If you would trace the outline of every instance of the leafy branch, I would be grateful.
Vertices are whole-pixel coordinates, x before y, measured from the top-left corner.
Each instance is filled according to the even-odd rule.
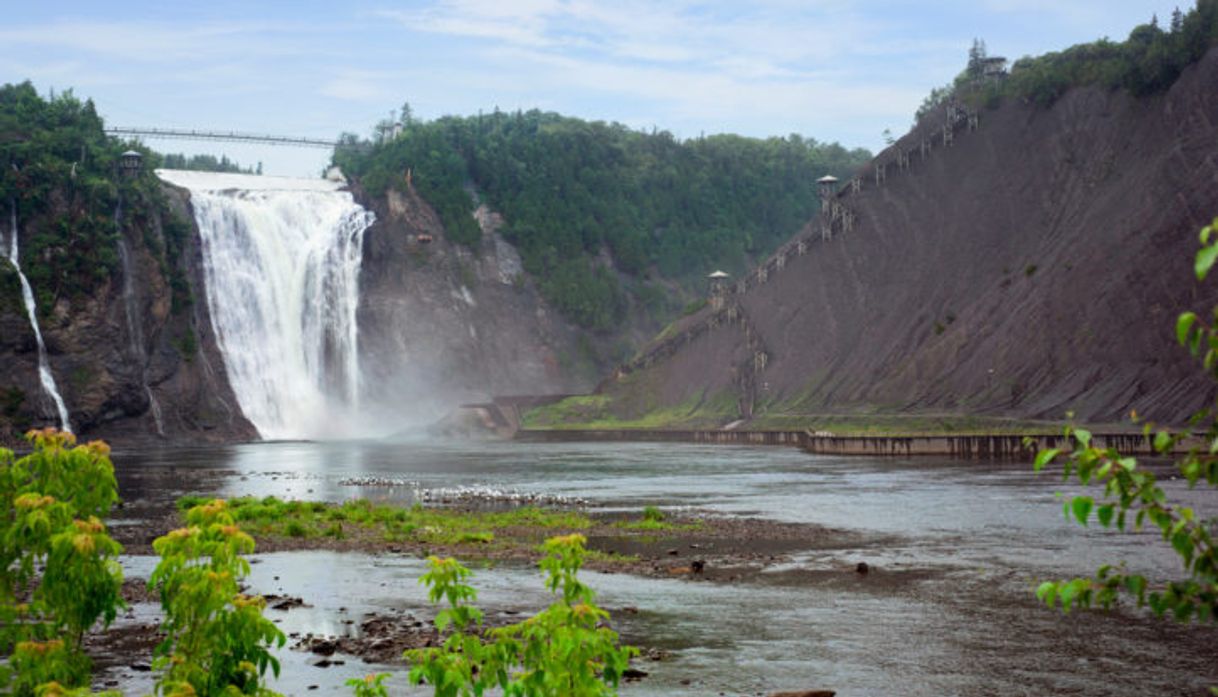
[[[1044,603],[1064,609],[1114,606],[1122,595],[1132,596],[1139,607],[1147,606],[1159,617],[1170,615],[1179,621],[1218,621],[1218,558],[1214,543],[1215,518],[1201,518],[1193,508],[1171,501],[1153,473],[1140,466],[1136,458],[1123,456],[1113,448],[1095,448],[1090,431],[1070,426],[1064,430],[1071,450],[1048,449],[1038,453],[1033,466],[1037,472],[1052,464],[1061,464],[1063,480],[1103,488],[1098,500],[1090,496],[1074,496],[1063,504],[1063,514],[1086,526],[1093,518],[1104,528],[1141,530],[1148,526],[1156,529],[1180,559],[1183,577],[1160,585],[1151,585],[1144,575],[1127,573],[1122,565],[1103,565],[1093,577],[1041,583],[1035,593]],[[1156,430],[1152,423],[1143,425],[1143,434],[1152,439],[1154,451],[1163,457],[1182,452],[1175,465],[1191,489],[1201,484],[1218,489],[1218,419],[1212,406],[1193,415],[1189,431]],[[1208,377],[1218,380],[1218,305],[1208,325],[1194,312],[1181,313],[1176,324],[1176,340],[1198,358]],[[1198,281],[1205,281],[1218,259],[1218,218],[1200,232],[1201,248],[1196,257],[1194,271]]]

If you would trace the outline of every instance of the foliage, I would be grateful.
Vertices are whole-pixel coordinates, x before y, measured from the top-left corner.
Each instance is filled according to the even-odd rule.
[[[1035,57],[1023,57],[1012,65],[1009,78],[1000,83],[977,84],[976,74],[985,51],[984,42],[975,42],[969,56],[969,67],[947,86],[933,90],[920,107],[915,117],[916,121],[953,97],[991,106],[1003,98],[1018,99],[1042,105],[1050,105],[1071,88],[1090,85],[1113,89],[1124,89],[1138,96],[1159,93],[1169,88],[1185,68],[1201,59],[1210,48],[1218,44],[1218,0],[1198,0],[1195,7],[1187,13],[1174,12],[1169,31],[1164,31],[1154,22],[1134,27],[1126,41],[1116,43],[1106,38]]]
[[[369,674],[361,679],[357,678],[353,678],[346,681],[346,685],[353,688],[354,697],[388,697],[388,692],[383,683],[391,675],[387,673],[380,673],[378,674]]]
[[[186,513],[187,526],[156,539],[153,546],[162,559],[150,577],[149,585],[160,592],[165,618],[161,626],[168,636],[155,650],[154,668],[164,671],[156,682],[159,695],[274,695],[260,683],[268,667],[278,676],[279,662],[268,649],[284,645],[285,635],[262,615],[265,599],[240,593],[240,582],[251,570],[242,555],[253,552],[254,540],[239,529],[224,500],[216,500],[189,509]]]
[[[224,154],[220,158],[207,154],[197,154],[189,156],[182,154],[166,153],[161,156],[160,166],[167,169],[190,170],[196,171],[253,174],[261,174],[261,163],[256,167],[250,167],[242,168],[238,163],[231,161]]]
[[[319,536],[346,537],[344,525],[374,533],[389,541],[408,541],[437,545],[484,544],[495,540],[495,532],[508,529],[557,530],[579,530],[591,527],[592,521],[578,512],[545,509],[534,506],[523,506],[504,511],[466,511],[424,507],[417,504],[410,507],[374,503],[360,499],[337,504],[300,501],[284,501],[274,497],[257,498],[246,497],[228,501],[227,509],[234,520],[244,531],[257,535],[314,538]],[[179,508],[189,508],[203,502],[203,498],[187,496],[178,501]]]
[[[108,626],[123,605],[121,597],[122,574],[116,559],[122,548],[107,533],[102,521],[117,499],[117,487],[107,445],[99,440],[78,447],[72,434],[49,428],[27,434],[35,449],[28,455],[17,460],[11,451],[0,449],[0,649],[9,659],[7,668],[0,666],[0,690],[8,686],[16,696],[48,692],[50,682],[62,691],[88,684],[90,663],[82,648],[83,635],[99,621]]]
[[[1139,606],[1148,606],[1158,616],[1170,615],[1178,620],[1218,621],[1218,562],[1212,532],[1218,519],[1203,519],[1191,508],[1172,502],[1152,472],[1140,466],[1135,458],[1122,456],[1114,449],[1093,447],[1088,430],[1070,427],[1065,431],[1074,448],[1067,454],[1053,448],[1038,453],[1034,465],[1038,471],[1053,463],[1062,463],[1064,480],[1103,488],[1102,497],[1076,496],[1064,502],[1064,514],[1085,526],[1093,519],[1106,528],[1141,530],[1147,524],[1154,527],[1180,558],[1184,577],[1158,586],[1142,575],[1127,573],[1123,566],[1102,565],[1093,577],[1041,583],[1036,595],[1051,606],[1060,604],[1064,611],[1080,607],[1112,607],[1122,595],[1131,595]],[[1218,489],[1218,409],[1206,407],[1193,417],[1192,426],[1205,432],[1175,463],[1190,488],[1201,484]],[[1178,342],[1200,359],[1207,376],[1218,380],[1218,306],[1214,307],[1211,325],[1192,312],[1182,313],[1176,324]],[[1175,433],[1146,424],[1143,433],[1152,438],[1155,452],[1168,457],[1196,439],[1192,430]],[[1218,257],[1218,219],[1201,231],[1201,249],[1197,254],[1195,268],[1198,281],[1206,278]]]
[[[844,177],[867,160],[871,154],[796,136],[762,139],[722,135],[679,141],[666,131],[642,133],[618,124],[590,122],[535,110],[507,115],[496,110],[493,114],[408,122],[399,137],[370,147],[337,149],[333,159],[344,171],[360,180],[368,194],[379,195],[390,189],[407,190],[409,182],[436,209],[451,240],[473,246],[481,236],[471,214],[479,198],[504,215],[507,223],[501,232],[519,248],[526,271],[539,281],[541,293],[569,318],[586,327],[607,331],[621,320],[633,288],[631,281],[655,275],[700,284],[707,267],[743,270],[748,262],[784,241],[818,211],[816,179],[828,173]]]
[[[550,539],[545,543],[546,557],[539,563],[546,576],[546,587],[557,599],[546,609],[522,622],[491,630],[485,639],[479,632],[484,614],[473,605],[477,592],[464,582],[471,573],[453,559],[429,558],[430,569],[419,581],[428,586],[431,603],[447,602],[447,607],[436,614],[435,625],[447,637],[441,647],[408,651],[405,656],[412,664],[410,679],[413,684],[431,684],[437,697],[480,695],[488,689],[501,688],[506,696],[551,696],[576,697],[613,694],[636,649],[620,645],[617,634],[605,626],[610,614],[595,605],[593,590],[579,581],[577,575],[585,556],[583,535],[574,534]]]

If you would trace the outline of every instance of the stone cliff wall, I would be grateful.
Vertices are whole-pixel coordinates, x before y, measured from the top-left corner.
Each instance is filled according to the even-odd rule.
[[[474,251],[449,242],[434,211],[412,191],[404,194],[391,190],[385,198],[361,201],[376,212],[377,222],[366,232],[359,315],[361,363],[364,372],[365,396],[406,420],[432,420],[461,402],[482,401],[493,395],[521,393],[536,394],[571,392],[590,388],[600,368],[580,342],[579,334],[543,302],[524,272],[515,249],[497,234],[498,215],[482,207],[476,214],[484,233],[480,248]]]
[[[155,214],[147,219],[123,219],[122,239],[115,242],[121,248],[122,270],[86,299],[59,299],[49,317],[39,318],[51,366],[77,433],[129,441],[147,440],[233,441],[256,436],[235,405],[211,331],[202,283],[197,235],[192,234],[175,269],[165,253],[165,220]],[[19,302],[0,302],[0,390],[7,398],[0,414],[0,439],[13,442],[24,428],[57,424],[54,409],[38,382],[36,345],[31,327]],[[52,211],[44,211],[19,220],[21,240],[28,240],[53,219]],[[170,207],[182,222],[191,221],[186,193],[166,186]],[[179,290],[180,305],[174,308],[172,282],[175,277],[187,287]]]

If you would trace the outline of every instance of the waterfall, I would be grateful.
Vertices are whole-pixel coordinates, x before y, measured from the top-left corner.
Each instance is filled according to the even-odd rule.
[[[50,396],[57,410],[61,429],[71,433],[72,429],[67,408],[57,388],[50,366],[46,349],[37,319],[36,308],[32,289],[20,266],[19,259],[19,245],[16,206],[14,201],[10,201],[11,223],[11,239],[9,244],[8,259],[18,274],[24,303],[37,343],[39,378],[44,391]]]
[[[350,436],[359,433],[360,379],[356,317],[363,234],[375,217],[332,181],[159,170],[159,177],[188,189],[202,244],[206,293],[211,319],[232,387],[243,412],[264,438],[278,439]]]

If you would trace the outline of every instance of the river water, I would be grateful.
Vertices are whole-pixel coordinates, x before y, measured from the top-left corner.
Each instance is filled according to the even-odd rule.
[[[623,688],[623,694],[760,694],[783,689],[831,688],[841,695],[1201,695],[1218,680],[1218,631],[1153,620],[1137,609],[1064,615],[1037,604],[1031,592],[1039,580],[1089,573],[1102,563],[1125,559],[1129,568],[1161,579],[1173,575],[1177,563],[1152,534],[1120,534],[1064,521],[1058,492],[1073,493],[1051,474],[1033,475],[1028,465],[943,460],[813,456],[792,449],[665,444],[590,444],[456,443],[421,440],[392,442],[272,443],[216,448],[114,453],[122,496],[132,502],[166,501],[185,493],[249,494],[332,501],[358,497],[409,502],[475,493],[496,496],[533,495],[603,510],[637,510],[645,504],[812,524],[840,530],[840,544],[817,544],[748,582],[731,584],[587,573],[603,607],[634,607],[638,613],[615,613],[615,626],[628,641],[668,650],[668,660],[638,663],[650,676]],[[286,631],[341,634],[364,613],[425,612],[420,560],[391,555],[309,552],[260,555],[249,583],[255,592],[300,595],[313,607],[268,613]],[[520,565],[477,570],[474,581],[487,612],[533,612],[546,603],[536,571]],[[284,671],[275,688],[289,694],[344,694],[343,680],[377,669],[354,658],[325,669],[311,665],[316,656],[283,650]],[[1213,495],[1168,481],[1168,491],[1204,511],[1218,510]],[[111,675],[129,695],[148,689],[149,674],[117,669]],[[155,559],[127,557],[128,575],[146,576]],[[850,571],[859,560],[875,569],[864,577]],[[409,694],[398,668],[392,693]],[[200,472],[207,474],[205,492],[197,492]]]

